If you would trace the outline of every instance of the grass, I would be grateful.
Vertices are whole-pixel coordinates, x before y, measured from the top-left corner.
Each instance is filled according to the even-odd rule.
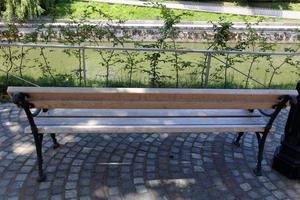
[[[54,18],[69,19],[73,18],[76,19],[80,19],[84,15],[84,11],[87,9],[89,5],[97,8],[110,15],[115,19],[130,20],[155,20],[159,19],[160,15],[160,10],[156,8],[142,7],[126,5],[112,4],[92,2],[79,2],[75,1],[73,2],[63,2],[57,3],[51,13]],[[217,21],[220,17],[224,17],[232,21],[243,21],[244,16],[239,15],[225,14],[204,12],[188,11],[188,12],[181,10],[174,11],[178,14],[186,12],[190,15],[185,15],[182,20],[187,21]],[[88,19],[103,19],[103,17],[96,13],[92,13]],[[268,18],[264,18],[264,21],[298,21],[296,20],[289,20]],[[246,17],[251,21],[257,21],[257,17]]]
[[[191,0],[191,2],[198,2],[215,3],[226,6],[249,6],[263,8],[268,8],[280,10],[285,10],[300,11],[300,1],[295,0],[293,1],[288,1],[290,0],[284,1],[280,0],[274,1],[269,1],[261,2],[255,1],[235,0],[224,0],[220,1],[214,0],[216,1],[195,0]],[[177,0],[172,0],[175,1]]]

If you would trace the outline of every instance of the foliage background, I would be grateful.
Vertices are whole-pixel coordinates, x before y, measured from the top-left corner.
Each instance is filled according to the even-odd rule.
[[[1,14],[6,20],[10,21],[14,20],[21,21],[27,19],[32,19],[39,16],[43,14],[47,14],[47,13],[55,4],[56,0],[1,0],[0,3],[0,8]]]

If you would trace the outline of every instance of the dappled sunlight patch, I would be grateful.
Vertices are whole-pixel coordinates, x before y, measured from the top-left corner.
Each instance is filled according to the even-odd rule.
[[[161,199],[161,196],[153,189],[146,187],[143,185],[136,185],[136,191],[126,192],[122,191],[119,187],[110,187],[105,185],[103,186],[96,187],[93,193],[94,197],[101,199],[106,199],[109,197],[114,198],[112,197],[117,197],[122,196],[122,199],[126,199],[130,200],[133,199],[137,200],[152,199]]]
[[[168,133],[164,133],[159,135],[160,139],[164,139],[168,137],[170,135]]]
[[[89,120],[88,122],[80,123],[78,123],[78,125],[82,125],[95,126],[99,124],[99,121],[97,120]]]
[[[146,181],[149,186],[154,187],[159,187],[162,183],[162,181],[158,179],[154,179],[156,180],[150,180]]]
[[[10,109],[4,108],[0,108],[0,113],[5,113],[10,111]]]
[[[103,139],[107,140],[111,140],[112,137],[110,135],[104,134],[106,135],[102,135]]]
[[[107,186],[103,186],[101,187],[97,187],[94,191],[94,193],[93,191],[95,197],[101,199],[103,198],[104,199],[108,198],[107,197],[106,193],[104,192],[108,190],[108,187]]]
[[[164,180],[163,183],[166,184],[174,184],[176,187],[181,188],[185,188],[189,186],[190,185],[195,184],[196,180],[195,182],[195,179],[191,178],[188,178],[184,179],[174,179]]]
[[[31,145],[33,144],[26,142],[22,142],[24,143],[14,143],[12,149],[15,154],[20,155],[29,155],[34,152],[35,148],[34,149],[34,145]]]
[[[137,200],[152,199],[162,199],[156,191],[152,189],[146,188],[148,189],[142,190],[138,190],[137,192],[133,193],[129,193],[124,195],[124,199],[129,200],[133,199]]]
[[[191,178],[184,178],[180,179],[170,179],[160,180],[158,179],[146,181],[148,182],[146,183],[152,187],[159,187],[163,185],[173,185],[179,188],[185,188],[196,183],[195,179]]]
[[[116,166],[127,165],[131,165],[132,164],[131,161],[129,162],[100,162],[96,164],[99,165],[106,165],[110,166],[115,165]]]
[[[65,143],[70,142],[76,142],[76,137],[72,135],[66,135],[68,136],[64,136],[61,141]]]
[[[8,131],[15,132],[22,131],[22,127],[17,123],[16,122],[12,122],[8,121],[9,122],[5,122],[1,124],[3,125],[8,129],[10,130]]]
[[[5,122],[3,122],[3,125],[6,126],[13,126],[18,125],[18,123],[9,121]]]
[[[9,126],[8,129],[12,132],[17,132],[22,131],[22,127],[20,125],[17,125],[13,126]]]

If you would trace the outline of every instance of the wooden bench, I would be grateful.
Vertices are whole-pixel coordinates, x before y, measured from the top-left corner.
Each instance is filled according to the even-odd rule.
[[[39,171],[39,181],[45,180],[42,164],[42,147],[43,133],[50,133],[56,148],[58,144],[55,137],[55,133],[170,133],[203,132],[235,132],[239,133],[233,144],[238,145],[243,132],[255,132],[258,139],[259,149],[256,167],[254,171],[256,175],[261,175],[261,164],[265,140],[272,126],[274,120],[282,108],[288,105],[288,101],[294,98],[297,94],[296,90],[263,90],[213,89],[157,89],[129,88],[66,88],[44,87],[40,88],[32,87],[8,87],[8,93],[16,104],[24,109],[30,124],[24,131],[33,134],[37,152]],[[264,119],[258,109],[275,109],[267,123]],[[29,108],[40,108],[44,111],[35,118]]]

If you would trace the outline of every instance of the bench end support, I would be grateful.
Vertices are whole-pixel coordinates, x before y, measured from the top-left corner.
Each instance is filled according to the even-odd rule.
[[[254,167],[253,172],[256,176],[262,176],[262,172],[261,169],[255,168]]]
[[[273,123],[280,112],[286,105],[291,98],[290,96],[284,96],[280,98],[280,102],[276,105],[274,106],[275,110],[270,116],[270,118],[264,130],[265,131],[261,133],[263,135],[261,137],[259,132],[258,134],[257,132],[256,134],[258,142],[259,152],[258,150],[257,160],[257,164],[255,170],[254,168],[254,173],[256,176],[260,176],[262,175],[261,168],[261,163],[263,159],[263,154],[265,143],[267,136],[270,131],[272,127]]]
[[[46,176],[43,172],[43,174],[39,175],[37,179],[37,182],[42,182],[46,181]]]
[[[50,135],[52,139],[53,143],[53,149],[56,149],[60,147],[60,145],[57,141],[55,133],[51,133]]]
[[[244,132],[239,132],[237,137],[235,138],[237,139],[233,139],[235,140],[231,143],[234,145],[238,147],[240,147],[240,140],[241,138],[244,134]]]
[[[12,99],[15,104],[19,107],[22,107],[24,110],[31,128],[32,133],[34,138],[34,142],[36,147],[37,158],[38,164],[38,173],[39,177],[38,178],[38,182],[41,182],[45,180],[47,178],[46,177],[43,171],[43,164],[42,151],[42,147],[43,135],[38,133],[38,129],[34,121],[34,119],[33,115],[30,110],[30,109],[32,106],[27,100],[26,98],[28,97],[26,94],[22,93],[16,93],[12,95]]]

